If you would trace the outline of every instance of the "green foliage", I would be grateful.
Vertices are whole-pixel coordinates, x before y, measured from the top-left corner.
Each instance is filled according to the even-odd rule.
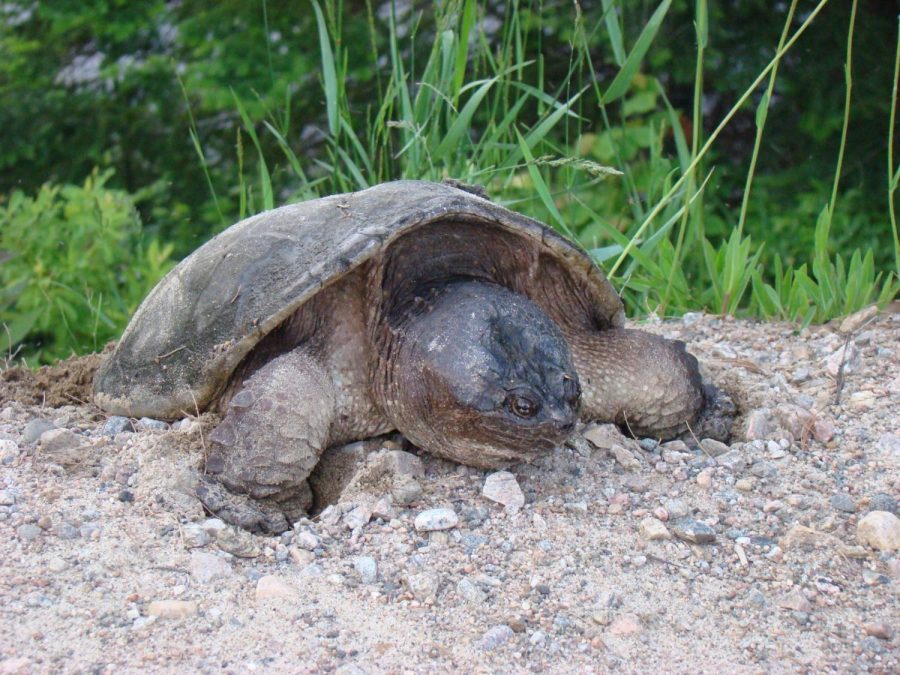
[[[95,172],[82,185],[43,186],[34,198],[15,190],[0,211],[0,323],[5,327],[0,337],[0,347],[5,355],[20,350],[21,356],[43,362],[101,348],[107,340],[117,337],[140,300],[170,267],[171,244],[160,246],[155,239],[143,245],[139,219],[131,195],[105,187],[112,171]]]

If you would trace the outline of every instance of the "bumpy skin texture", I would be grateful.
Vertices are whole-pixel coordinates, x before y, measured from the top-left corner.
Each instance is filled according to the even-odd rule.
[[[172,418],[216,405],[225,417],[214,433],[207,469],[233,492],[293,505],[309,498],[305,479],[326,447],[398,429],[427,451],[474,466],[495,467],[531,459],[566,439],[577,417],[620,423],[641,434],[670,438],[692,424],[727,431],[729,416],[702,387],[696,360],[678,343],[623,328],[623,305],[605,277],[585,254],[543,225],[454,186],[404,181],[278,209],[237,223],[180,263],[142,303],[116,349],[94,379],[95,402],[115,414]],[[270,509],[246,516],[208,488],[201,487],[233,520],[277,530]]]

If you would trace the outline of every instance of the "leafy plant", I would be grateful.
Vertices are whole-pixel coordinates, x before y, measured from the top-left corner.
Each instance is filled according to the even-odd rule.
[[[95,170],[83,185],[43,186],[33,198],[15,190],[0,211],[0,321],[6,328],[0,334],[0,349],[5,353],[20,350],[21,356],[43,362],[101,348],[107,340],[117,337],[140,300],[170,267],[171,244],[160,245],[155,239],[145,243],[132,195],[105,187],[112,171],[101,172]]]

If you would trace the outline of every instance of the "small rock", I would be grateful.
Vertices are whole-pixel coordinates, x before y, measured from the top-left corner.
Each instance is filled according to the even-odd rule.
[[[615,619],[610,625],[608,630],[611,635],[618,636],[626,636],[636,634],[641,632],[642,628],[639,618],[631,614],[626,614]]]
[[[396,516],[395,511],[392,505],[392,499],[390,495],[384,495],[375,502],[372,508],[372,517],[381,519],[388,522]]]
[[[884,511],[898,515],[898,502],[892,495],[883,492],[874,494],[870,499],[868,506],[868,511]],[[4,502],[0,501],[0,505]]]
[[[824,360],[827,373],[836,378],[842,369],[845,374],[849,374],[855,371],[859,360],[859,349],[851,342],[840,347]]]
[[[783,599],[778,604],[782,608],[798,612],[808,613],[812,611],[812,605],[803,594],[798,591],[797,590]]]
[[[614,424],[594,424],[587,425],[582,434],[590,443],[599,449],[610,450],[614,444],[622,445],[626,444],[628,439],[624,436]]]
[[[150,602],[147,609],[148,615],[161,619],[178,619],[190,617],[196,615],[198,610],[197,603],[193,601],[171,600],[160,600]]]
[[[427,510],[422,512],[417,515],[414,522],[416,530],[421,532],[426,531],[446,530],[454,528],[458,524],[459,519],[455,511],[449,508],[437,508]]]
[[[293,539],[295,545],[300,548],[308,551],[312,551],[320,546],[320,541],[318,537],[310,532],[306,531],[296,532]]]
[[[864,630],[867,635],[875,637],[882,640],[891,640],[893,635],[893,629],[888,623],[879,621],[865,624]]]
[[[501,624],[493,627],[484,633],[481,642],[481,648],[486,651],[490,651],[506,643],[514,637],[514,631],[507,624]]]
[[[357,556],[354,561],[354,568],[359,576],[362,583],[369,584],[374,583],[377,579],[378,568],[375,559],[369,556]]]
[[[88,453],[84,447],[86,443],[84,438],[67,429],[50,429],[41,435],[39,441],[41,456],[46,460],[64,467],[69,468],[84,462]]]
[[[72,540],[78,538],[80,534],[79,530],[72,524],[65,521],[57,522],[53,527],[53,533],[62,540]]]
[[[829,500],[831,507],[839,511],[847,513],[855,513],[857,509],[856,505],[851,497],[844,493],[839,493],[832,496]]]
[[[746,466],[746,460],[743,455],[739,450],[730,450],[730,451],[721,455],[716,458],[716,463],[734,473],[740,473]]]
[[[226,560],[219,556],[205,551],[193,551],[191,555],[190,567],[191,575],[197,581],[201,583],[208,583],[214,580],[219,579],[227,578],[233,575],[233,570],[230,564]]]
[[[23,438],[26,443],[34,443],[47,431],[55,428],[55,424],[51,421],[43,418],[36,418],[29,421],[25,426],[23,430]]]
[[[529,638],[529,642],[531,645],[536,647],[542,645],[546,640],[546,634],[540,630],[535,630]]]
[[[31,660],[26,657],[11,657],[0,660],[0,675],[27,675],[33,672],[32,664]]]
[[[778,469],[773,463],[766,461],[757,461],[751,466],[750,470],[751,474],[759,478],[768,479],[775,478],[778,474]]]
[[[672,524],[672,531],[677,537],[690,543],[703,544],[710,543],[715,540],[715,531],[710,527],[704,523],[690,518],[682,518]]]
[[[518,511],[525,503],[524,495],[514,475],[507,471],[498,471],[489,475],[485,481],[482,492],[483,496],[505,506],[508,511],[514,513]]]
[[[672,538],[671,534],[662,522],[656,518],[652,517],[648,517],[641,520],[640,525],[640,531],[645,538],[652,541],[657,540],[667,540]]]
[[[685,517],[690,512],[687,503],[682,499],[676,498],[666,499],[663,505],[667,512],[670,520],[674,520]]]
[[[10,490],[0,490],[0,506],[9,506],[14,505],[16,501],[14,493]]]
[[[857,539],[861,545],[867,545],[882,551],[892,551],[900,548],[900,519],[892,513],[884,511],[872,511],[860,520],[857,526]]]
[[[745,437],[747,441],[758,440],[766,440],[774,431],[771,421],[771,412],[767,409],[758,409],[750,412],[746,418],[746,426]]]
[[[424,476],[424,466],[420,458],[414,454],[399,450],[391,450],[384,455],[383,463],[386,470],[396,476],[405,476],[420,477]]]
[[[54,573],[59,573],[65,571],[69,566],[66,561],[59,557],[53,557],[48,561],[47,566],[48,570]]]
[[[142,417],[138,421],[136,425],[137,430],[142,431],[164,431],[168,430],[170,425],[163,421],[146,417]]]
[[[617,462],[619,464],[627,471],[637,471],[641,469],[641,464],[629,450],[618,444],[613,444],[609,450]]]
[[[343,522],[348,529],[353,530],[365,526],[371,520],[372,514],[372,507],[365,504],[361,504],[344,515]]]
[[[209,534],[199,523],[188,523],[183,526],[181,531],[184,544],[186,548],[198,548],[206,545],[212,540]]]
[[[255,597],[257,602],[261,602],[269,600],[278,600],[290,598],[295,596],[297,592],[295,587],[282,578],[276,575],[264,575],[258,579],[256,587]]]
[[[839,328],[840,332],[845,333],[851,333],[858,330],[867,322],[878,314],[878,309],[877,305],[870,305],[858,311],[845,317],[842,321]]]
[[[218,518],[208,518],[200,524],[203,530],[209,534],[211,538],[217,538],[218,534],[229,527],[225,522]]]
[[[33,523],[28,523],[20,525],[16,529],[18,538],[24,541],[29,542],[35,540],[42,533],[42,529],[37,525]]]
[[[735,481],[735,488],[743,492],[749,492],[753,490],[755,485],[753,479],[747,478],[742,478]]]
[[[706,467],[699,472],[696,477],[696,482],[700,487],[707,488],[711,487],[715,469],[712,467]]]
[[[235,556],[245,558],[250,558],[257,557],[260,553],[259,549],[255,544],[252,536],[248,531],[233,527],[228,527],[220,531],[216,539],[216,545],[222,550]]]
[[[416,479],[406,476],[398,476],[392,483],[391,493],[394,503],[403,506],[409,506],[418,500],[423,495],[423,489],[420,483]]]
[[[405,581],[408,588],[415,598],[421,602],[434,601],[440,586],[441,578],[436,572],[427,571],[419,573],[407,575]]]
[[[295,547],[291,547],[288,552],[291,561],[296,565],[300,567],[304,567],[311,564],[315,561],[315,554],[311,551]]]
[[[135,430],[134,426],[129,418],[122,416],[111,416],[105,422],[101,430],[102,435],[110,437],[114,437],[120,433],[127,433],[134,432]]]
[[[814,439],[821,443],[826,443],[834,437],[835,433],[835,428],[832,422],[826,419],[817,418],[817,419],[813,421],[811,430]]]
[[[474,605],[481,605],[486,599],[486,594],[478,586],[468,579],[464,578],[458,582],[456,589],[457,594],[467,602]]]
[[[706,438],[700,441],[700,448],[709,456],[714,458],[725,454],[730,450],[729,446],[717,440],[709,438]]]

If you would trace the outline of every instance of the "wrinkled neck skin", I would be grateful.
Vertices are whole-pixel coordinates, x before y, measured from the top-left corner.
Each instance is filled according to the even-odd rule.
[[[494,283],[468,279],[435,285],[409,300],[405,314],[391,316],[384,322],[375,393],[389,421],[413,443],[432,454],[469,465],[492,468],[532,459],[564,441],[575,425],[578,401],[577,377],[566,340],[554,323],[530,300]],[[519,395],[534,403],[537,411],[525,418],[514,412]]]

